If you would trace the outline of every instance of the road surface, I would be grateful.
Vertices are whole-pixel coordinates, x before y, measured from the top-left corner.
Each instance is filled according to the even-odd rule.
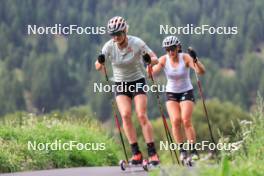
[[[2,176],[147,176],[148,174],[141,167],[135,168],[129,168],[125,171],[121,171],[120,167],[118,166],[115,166],[111,167],[85,167],[77,168],[57,169],[53,169],[49,170],[37,171],[21,172],[4,174],[0,174]]]

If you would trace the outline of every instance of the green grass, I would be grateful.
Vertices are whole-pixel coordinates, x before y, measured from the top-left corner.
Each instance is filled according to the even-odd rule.
[[[104,129],[98,121],[92,118],[92,114],[87,112],[87,108],[73,108],[68,111],[63,113],[55,112],[45,115],[41,115],[37,116],[32,114],[22,113],[18,113],[7,115],[0,119],[0,172],[13,172],[18,171],[73,167],[84,166],[93,166],[116,165],[119,159],[123,157],[121,146],[116,144],[117,141],[110,137],[108,132],[114,130],[109,128]],[[221,153],[221,161],[217,164],[210,164],[202,162],[197,163],[197,166],[193,169],[189,169],[185,167],[171,166],[171,161],[169,152],[161,152],[161,157],[163,172],[169,173],[169,175],[212,175],[222,176],[230,175],[235,176],[264,175],[264,170],[262,167],[264,164],[264,140],[263,131],[264,127],[263,106],[263,100],[259,98],[257,109],[251,116],[250,121],[240,123],[240,131],[236,136],[232,136],[232,139],[243,140],[239,150],[237,151]],[[76,141],[80,143],[105,143],[106,149],[101,151],[89,151],[83,150],[79,151],[75,149],[70,151],[60,150],[52,151],[28,150],[28,141],[35,141],[39,143],[53,142],[59,140],[63,143],[71,141]],[[157,139],[164,139],[161,122],[157,120],[157,123],[153,123],[154,129]],[[149,173],[151,175],[159,175],[161,171],[157,170]],[[140,142],[142,149],[145,149],[144,142]],[[137,130],[139,134],[142,130]],[[117,136],[118,134],[112,133]]]
[[[0,126],[1,124],[0,133],[0,172],[9,172],[29,170],[34,170],[56,168],[61,168],[83,166],[117,165],[119,156],[118,148],[115,144],[115,142],[101,126],[97,121],[89,117],[83,112],[77,109],[73,109],[65,113],[59,113],[55,112],[47,115],[37,116],[30,114],[22,113],[10,114],[1,119]],[[71,141],[75,141],[79,143],[86,144],[84,143],[94,144],[94,150],[78,150],[74,147],[73,150],[36,150],[28,149],[28,141],[39,143],[55,142],[56,140],[60,140],[62,144]],[[96,142],[99,145],[104,145],[99,143],[105,143],[105,150],[99,150],[99,146],[95,146]]]
[[[241,142],[240,149],[236,151],[222,154],[222,160],[219,168],[211,169],[204,169],[204,176],[206,172],[211,173],[213,172],[218,173],[219,176],[226,176],[230,175],[235,176],[259,176],[264,175],[264,171],[263,167],[264,163],[264,129],[264,117],[263,113],[264,108],[263,99],[259,96],[257,104],[257,108],[251,115],[250,121],[241,121],[241,132],[237,136],[241,138]],[[211,174],[206,174],[209,175]]]
[[[220,153],[220,161],[217,163],[211,164],[201,161],[197,162],[195,167],[190,169],[185,167],[173,166],[171,165],[163,166],[163,168],[170,176],[185,175],[195,176],[199,175],[206,176],[262,176],[264,175],[264,167],[263,169],[264,161],[264,114],[263,116],[264,108],[264,104],[263,99],[259,97],[257,103],[257,107],[255,111],[251,115],[250,120],[245,121],[241,121],[240,125],[241,129],[237,134],[235,138],[240,141],[239,150]],[[162,172],[159,170],[151,173],[150,175],[158,175]]]

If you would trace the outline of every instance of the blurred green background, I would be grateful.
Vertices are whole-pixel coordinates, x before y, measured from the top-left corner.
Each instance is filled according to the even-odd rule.
[[[1,142],[5,144],[0,146],[0,165],[1,171],[9,171],[87,165],[87,156],[83,155],[83,162],[77,162],[59,164],[53,158],[53,154],[49,155],[52,164],[44,165],[40,164],[24,166],[20,163],[26,163],[28,155],[22,152],[21,157],[17,158],[7,146],[14,141],[23,145],[13,150],[23,149],[28,135],[35,133],[34,128],[42,130],[43,134],[54,132],[45,128],[46,120],[31,124],[25,123],[32,112],[35,118],[40,119],[46,115],[55,121],[54,112],[61,114],[62,123],[70,123],[77,126],[66,128],[72,133],[82,134],[76,129],[81,128],[90,130],[94,124],[99,124],[100,128],[106,128],[99,133],[111,143],[117,141],[111,137],[115,135],[111,104],[112,95],[108,93],[93,93],[93,85],[96,81],[106,83],[103,76],[94,70],[94,63],[104,43],[111,38],[107,35],[27,35],[27,25],[52,26],[59,24],[66,26],[73,24],[84,27],[89,26],[105,26],[110,18],[117,15],[122,16],[126,19],[129,25],[129,34],[142,38],[153,51],[160,57],[164,52],[161,47],[161,42],[166,35],[160,35],[160,25],[179,26],[185,26],[190,23],[197,27],[206,24],[212,26],[238,26],[238,35],[212,35],[208,34],[200,35],[177,35],[183,46],[184,52],[190,45],[196,50],[201,61],[205,64],[207,71],[201,79],[208,107],[209,113],[214,129],[214,135],[218,137],[222,135],[235,139],[240,128],[238,121],[249,118],[249,114],[256,108],[257,91],[262,97],[264,93],[264,10],[264,1],[260,0],[224,0],[220,1],[190,0],[183,1],[179,0],[169,1],[154,0],[140,1],[116,0],[110,1],[82,0],[54,0],[0,0],[0,121],[1,127],[0,136]],[[193,73],[192,74],[193,82],[197,103],[193,116],[193,122],[197,132],[198,140],[210,139]],[[149,116],[153,123],[157,141],[164,140],[164,135],[161,126],[160,115],[155,97],[150,92],[148,110]],[[117,163],[119,152],[113,148],[115,157],[103,162],[95,162],[89,165],[112,165]],[[72,107],[77,109],[70,115],[70,119],[79,118],[83,123],[71,121],[66,117]],[[158,83],[166,83],[162,73],[157,79]],[[33,132],[23,130],[23,124],[27,128],[32,128]],[[92,124],[86,124],[87,119],[92,119]],[[142,134],[137,123],[139,135]],[[81,136],[78,140],[82,140],[86,136]],[[47,137],[46,141],[55,139]],[[142,135],[140,140],[143,146]],[[60,133],[56,133],[60,138]],[[15,125],[11,125],[14,121]],[[6,136],[14,136],[10,138]]]
[[[74,24],[80,26],[106,26],[108,20],[115,15],[120,15],[127,19],[129,26],[129,34],[141,37],[160,57],[164,52],[161,47],[161,43],[165,35],[160,35],[159,25],[182,26],[193,24],[198,27],[204,24],[214,26],[238,26],[238,35],[178,35],[185,51],[191,44],[197,51],[198,55],[205,64],[208,70],[202,81],[207,99],[216,97],[222,101],[229,101],[241,107],[245,110],[249,110],[254,105],[257,89],[264,95],[263,48],[264,33],[263,12],[264,1],[258,0],[248,1],[244,0],[220,1],[216,0],[208,1],[203,0],[195,1],[190,0],[182,1],[178,0],[165,2],[156,0],[140,1],[126,1],[120,0],[108,1],[104,0],[100,1],[82,1],[78,0],[74,1],[27,0],[19,1],[13,0],[7,1],[1,0],[0,11],[0,97],[0,115],[20,110],[34,112],[49,112],[53,110],[64,110],[72,106],[77,106],[83,104],[89,104],[99,119],[104,121],[110,117],[111,106],[109,101],[105,101],[108,94],[93,93],[93,83],[105,80],[94,68],[94,62],[104,43],[111,38],[107,35],[27,35],[27,25],[50,26],[57,24],[64,26]],[[150,116],[156,118],[159,114],[157,108],[151,108]]]

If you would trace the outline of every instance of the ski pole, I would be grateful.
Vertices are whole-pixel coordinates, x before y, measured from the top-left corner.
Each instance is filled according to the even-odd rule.
[[[115,101],[113,100],[112,99],[112,103],[113,113],[115,118],[115,122],[118,129],[120,138],[122,145],[123,150],[125,155],[126,161],[128,164],[128,157],[125,146],[123,136],[121,130],[121,126],[119,122],[117,112],[118,112],[117,110],[117,106]],[[98,57],[98,62],[102,65],[105,77],[106,80],[108,84],[110,83],[108,77],[108,76],[105,65],[104,62],[105,64],[105,56],[104,54],[100,54]]]
[[[213,136],[211,125],[209,119],[208,112],[206,107],[205,100],[203,92],[201,83],[197,73],[196,72],[197,71],[194,71],[195,73],[196,81],[198,86],[199,94],[202,100],[203,107],[207,122],[209,130],[211,140],[212,140],[214,144],[216,144],[215,140]],[[197,60],[197,56],[196,55],[195,51],[190,47],[189,46],[188,51],[189,55],[195,60]],[[193,63],[197,65],[197,62],[197,61]]]
[[[159,95],[157,91],[156,90],[156,95],[159,107],[159,110],[162,117],[164,127],[167,140],[169,142],[169,146],[173,142],[169,129],[163,109],[161,103]],[[143,57],[145,63],[147,64],[148,68],[148,73],[149,77],[151,80],[153,85],[155,85],[155,83],[152,73],[151,59],[149,55],[150,54],[144,54]],[[179,166],[180,164],[177,154],[175,150],[173,150],[178,164]],[[170,151],[173,163],[175,163],[175,162],[172,155],[172,151],[170,148]]]

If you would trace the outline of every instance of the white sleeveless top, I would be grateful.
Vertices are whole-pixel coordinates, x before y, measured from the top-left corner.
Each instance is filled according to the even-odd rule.
[[[183,53],[179,53],[178,55],[179,59],[179,63],[175,69],[170,63],[170,59],[168,53],[166,56],[166,63],[164,69],[167,79],[166,92],[179,93],[180,93],[193,89],[193,87],[190,78],[190,68],[186,67],[185,64],[183,57]]]

